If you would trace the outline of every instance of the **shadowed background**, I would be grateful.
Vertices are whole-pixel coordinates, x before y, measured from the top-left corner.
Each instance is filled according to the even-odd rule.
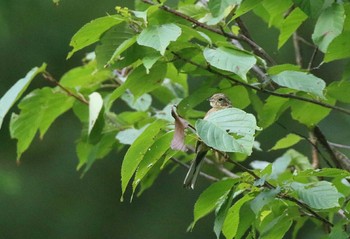
[[[28,151],[23,154],[20,167],[15,165],[16,154],[15,141],[10,139],[8,127],[9,115],[5,119],[0,135],[0,238],[148,238],[152,239],[163,238],[215,238],[212,232],[213,216],[200,221],[192,233],[186,233],[186,229],[192,219],[192,211],[195,201],[202,189],[209,184],[201,178],[195,191],[187,191],[182,188],[182,180],[186,172],[180,169],[171,174],[163,173],[152,188],[131,203],[127,202],[120,203],[120,170],[123,154],[113,153],[105,159],[96,162],[84,178],[80,179],[80,173],[76,171],[77,161],[74,142],[79,135],[81,127],[77,119],[69,112],[54,123],[42,141],[36,138]],[[71,60],[65,60],[67,54],[70,50],[69,42],[74,33],[83,25],[93,19],[113,12],[116,5],[130,5],[131,1],[104,0],[100,1],[86,0],[62,1],[58,7],[48,0],[25,1],[14,0],[0,2],[0,97],[18,80],[22,78],[33,66],[40,66],[42,62],[47,62],[49,70],[57,79],[70,68],[80,65],[80,60],[87,50],[77,53]],[[339,114],[333,114],[320,124],[331,140],[350,145],[347,133],[338,128],[349,124],[349,117]],[[266,28],[257,25],[265,26],[256,17],[247,21],[248,28],[253,30],[252,34],[255,39],[262,40],[261,44],[270,52],[277,52],[276,47],[277,43],[271,43],[276,37],[276,31],[268,30],[272,37],[266,37]],[[327,66],[320,74],[327,79],[340,78],[337,73],[344,66],[340,63]],[[261,136],[261,142],[273,136],[277,139],[266,144],[262,148],[267,149],[286,133],[272,129]],[[281,62],[293,62],[293,52],[289,43],[276,58]],[[37,77],[28,90],[49,85],[42,77]],[[258,154],[254,159],[271,160],[283,153],[278,152],[265,158]],[[305,144],[299,147],[308,154],[310,148]],[[286,118],[286,125],[291,120]],[[19,112],[14,107],[12,111]]]

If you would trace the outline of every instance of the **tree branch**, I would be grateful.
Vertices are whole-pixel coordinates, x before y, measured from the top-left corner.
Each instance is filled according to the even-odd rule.
[[[172,51],[173,54],[180,59],[184,61],[214,74],[223,78],[225,78],[235,83],[260,92],[279,97],[284,98],[293,99],[306,102],[317,105],[327,108],[339,111],[340,112],[350,115],[350,110],[340,107],[332,105],[326,103],[311,99],[292,94],[285,94],[272,91],[253,85],[251,85],[245,82],[243,82],[232,77],[224,74],[214,69],[209,66],[204,66],[193,61],[188,59],[184,58],[175,52]]]
[[[274,64],[275,64],[275,62],[272,57],[271,57],[266,53],[262,47],[261,47],[251,39],[243,34],[237,35],[231,34],[233,33],[226,32],[221,29],[216,28],[209,26],[204,23],[202,23],[193,18],[175,10],[166,5],[162,5],[158,7],[165,11],[184,19],[196,25],[196,26],[218,34],[228,38],[231,39],[241,40],[245,42],[252,48],[256,55],[257,55],[268,61],[269,63]],[[150,5],[156,5],[156,4],[148,0],[142,0],[142,3],[143,2]]]
[[[45,71],[43,74],[42,74],[45,79],[62,89],[68,95],[87,105],[89,105],[89,102],[84,99],[84,98],[80,96],[75,94],[63,86],[54,78],[53,77],[50,73]]]

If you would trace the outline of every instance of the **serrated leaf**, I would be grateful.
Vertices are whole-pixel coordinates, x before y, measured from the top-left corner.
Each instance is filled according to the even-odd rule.
[[[254,198],[251,194],[247,194],[244,196],[235,203],[229,210],[226,217],[222,230],[223,234],[225,235],[226,239],[230,239],[234,238],[238,230],[240,219],[240,210],[243,205]]]
[[[27,73],[25,77],[19,80],[1,97],[0,102],[0,130],[2,125],[4,118],[10,109],[15,103],[22,95],[36,75],[37,75],[43,72],[46,68],[46,64],[44,63],[39,67],[35,67]]]
[[[160,131],[166,124],[166,122],[161,120],[156,120],[146,128],[142,134],[138,137],[130,147],[126,153],[124,157],[121,169],[121,175],[122,195],[121,200],[123,200],[123,196],[126,190],[128,184],[131,178],[134,174],[139,164],[143,158],[146,153],[154,142],[156,137]]]
[[[323,11],[317,20],[314,32],[312,35],[312,40],[319,48],[323,53],[327,52],[328,45],[332,42],[334,38],[338,36],[342,31],[345,17],[343,4],[334,3],[329,7],[324,10]]]
[[[89,121],[88,134],[90,134],[94,126],[96,121],[100,114],[101,110],[103,106],[103,100],[100,94],[96,92],[95,92],[89,95]]]
[[[209,64],[219,69],[228,71],[236,74],[246,81],[247,80],[246,75],[249,70],[256,64],[256,59],[254,56],[242,51],[236,49],[224,47],[220,47],[215,49],[206,48],[203,53],[206,60]]]
[[[177,24],[169,23],[171,24],[156,25],[152,25],[147,28],[143,30],[137,38],[137,43],[140,45],[147,46],[153,48],[161,53],[161,55],[164,55],[166,49],[170,43],[171,42],[176,40],[181,34],[181,28],[176,25]]]
[[[228,180],[223,180],[212,184],[205,190],[203,191],[197,200],[194,207],[194,220],[191,226],[192,228],[194,227],[196,222],[200,219],[207,215],[215,209],[222,201],[227,196],[231,189],[237,181],[237,179],[226,179]]]
[[[339,193],[332,183],[325,181],[320,181],[315,183],[303,184],[295,182],[291,183],[291,188],[296,191],[299,198],[312,208],[317,209],[327,209],[337,207],[339,207],[339,199],[344,196]]]
[[[278,141],[276,143],[270,150],[274,150],[287,148],[292,146],[299,142],[299,141],[303,139],[298,135],[291,133],[286,136]]]
[[[107,16],[95,19],[90,22],[86,24],[80,29],[75,34],[72,38],[69,45],[73,47],[72,51],[68,53],[67,59],[69,59],[73,54],[79,50],[84,48],[98,41],[103,33],[113,26],[118,24],[124,21],[124,19],[116,15],[110,15],[112,16]]]
[[[139,184],[151,169],[155,166],[158,161],[169,149],[170,142],[173,136],[173,132],[170,132],[165,134],[160,137],[150,146],[139,165],[138,166],[133,183],[132,182],[133,191],[133,195],[136,190],[136,189]]]
[[[211,113],[205,120],[198,120],[195,126],[198,134],[205,144],[216,149],[220,151],[227,152],[239,152],[247,155],[251,154],[254,141],[254,135],[256,130],[258,129],[254,115],[245,112],[239,109],[233,108],[228,108]],[[234,137],[229,134],[235,134],[235,137]]]
[[[13,115],[10,124],[10,129],[11,137],[17,139],[17,160],[19,160],[22,154],[29,146],[38,130],[40,131],[40,137],[43,137],[49,127],[57,117],[71,108],[74,102],[74,98],[61,93],[62,92],[55,92],[54,89],[48,88],[41,88],[33,91],[29,94],[20,102],[18,106],[21,111],[19,115]]]
[[[296,8],[284,19],[280,28],[280,33],[278,41],[278,48],[281,48],[286,42],[290,37],[299,27],[307,18],[307,15],[300,10],[299,8]]]
[[[280,73],[271,77],[272,80],[279,85],[282,86],[292,89],[302,91],[313,94],[321,98],[324,98],[323,91],[326,85],[324,81],[321,79],[311,74],[303,73],[305,72],[289,71],[284,71]]]

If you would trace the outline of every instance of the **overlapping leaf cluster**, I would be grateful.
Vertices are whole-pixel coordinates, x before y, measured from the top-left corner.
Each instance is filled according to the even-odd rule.
[[[195,205],[193,227],[197,221],[211,212],[215,213],[214,231],[218,239],[222,233],[226,238],[281,238],[290,230],[296,239],[299,231],[309,219],[327,231],[323,232],[333,238],[348,238],[344,225],[348,224],[350,187],[346,179],[350,174],[344,169],[348,159],[322,141],[333,162],[317,165],[305,156],[291,148],[279,158],[264,162],[249,158],[254,148],[259,149],[256,137],[257,133],[263,134],[268,127],[277,124],[281,115],[288,115],[311,132],[332,110],[349,115],[349,110],[336,106],[336,102],[349,103],[350,83],[348,69],[340,79],[322,79],[313,74],[313,56],[307,64],[300,62],[298,46],[303,43],[324,55],[320,68],[327,62],[350,59],[350,49],[347,45],[350,38],[350,5],[347,1],[305,0],[211,0],[207,1],[181,0],[172,8],[165,2],[142,0],[135,3],[135,11],[116,6],[116,13],[93,20],[85,25],[73,36],[70,44],[73,48],[68,57],[92,44],[96,46],[94,51],[86,56],[84,65],[70,70],[58,80],[49,75],[45,66],[31,70],[26,77],[17,82],[0,100],[0,123],[37,74],[42,74],[57,86],[37,89],[26,95],[19,103],[19,114],[13,113],[10,125],[11,136],[17,140],[18,161],[30,144],[38,130],[41,138],[55,119],[68,110],[72,110],[82,125],[82,132],[76,146],[79,162],[78,169],[83,168],[83,173],[87,172],[96,160],[104,157],[112,151],[120,151],[124,146],[129,148],[123,157],[121,174],[122,194],[126,192],[128,185],[132,183],[132,195],[139,189],[139,194],[150,187],[161,171],[176,168],[179,161],[187,162],[194,156],[189,152],[175,151],[170,148],[173,132],[174,119],[170,116],[170,109],[176,104],[178,114],[194,125],[194,132],[188,131],[184,141],[190,149],[198,139],[223,155],[229,155],[234,162],[250,159],[251,170],[236,162],[233,176],[219,169],[214,175],[219,181],[212,184],[202,193]],[[257,16],[269,26],[278,29],[278,49],[282,48],[289,40],[293,39],[298,64],[277,64],[265,50],[259,46],[259,41],[251,38],[243,20],[253,15]],[[216,92],[225,93],[231,100],[235,108],[220,111],[203,120],[204,112],[198,109],[199,104]],[[315,146],[317,142],[289,131],[271,150],[290,148],[302,140]],[[299,37],[296,31],[304,23],[316,22],[309,34],[310,42]],[[201,82],[196,89],[188,89],[199,77]],[[207,156],[214,159],[216,154],[212,153]]]

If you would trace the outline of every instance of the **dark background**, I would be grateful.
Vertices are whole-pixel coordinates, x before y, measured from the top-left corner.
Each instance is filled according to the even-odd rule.
[[[20,167],[15,164],[16,154],[15,141],[10,139],[8,128],[9,116],[7,116],[0,132],[0,238],[148,238],[152,239],[171,238],[214,238],[212,231],[213,216],[200,221],[192,233],[186,233],[186,229],[192,219],[192,212],[195,201],[202,189],[208,185],[206,181],[200,180],[197,190],[188,192],[182,188],[182,180],[186,171],[178,170],[171,174],[165,173],[158,179],[153,187],[131,203],[119,201],[121,195],[120,180],[120,168],[123,155],[115,153],[95,163],[88,173],[81,180],[80,173],[76,171],[77,161],[74,142],[80,133],[80,125],[70,112],[55,122],[41,142],[37,137],[28,151],[23,154]],[[131,1],[120,1],[104,0],[98,1],[88,0],[62,1],[58,7],[48,0],[38,0],[26,1],[11,0],[0,2],[0,97],[18,80],[22,78],[33,66],[39,66],[44,62],[48,62],[48,69],[57,79],[69,69],[80,64],[84,51],[77,53],[70,61],[65,59],[70,50],[69,42],[74,33],[83,25],[93,19],[113,12],[116,5],[131,6]],[[281,62],[293,62],[293,52],[289,44],[283,48],[280,55],[276,55],[276,31],[266,30],[257,18],[247,18],[248,27],[253,30],[252,35],[256,39]],[[334,113],[320,124],[330,140],[346,144],[350,144],[348,131],[340,129],[349,127],[349,117],[338,113]],[[339,79],[343,62],[326,65],[318,74],[324,78],[332,80]],[[275,140],[271,140],[262,148],[267,149],[286,133],[272,129],[260,137],[262,141],[275,136]],[[38,76],[32,83],[31,88],[46,86],[50,84]],[[263,157],[259,155],[254,157],[258,160],[269,160],[281,155],[282,151]],[[304,143],[298,147],[308,155],[310,147]],[[305,133],[305,128],[296,128]],[[290,121],[286,117],[286,125]],[[307,48],[304,55],[308,55]]]

